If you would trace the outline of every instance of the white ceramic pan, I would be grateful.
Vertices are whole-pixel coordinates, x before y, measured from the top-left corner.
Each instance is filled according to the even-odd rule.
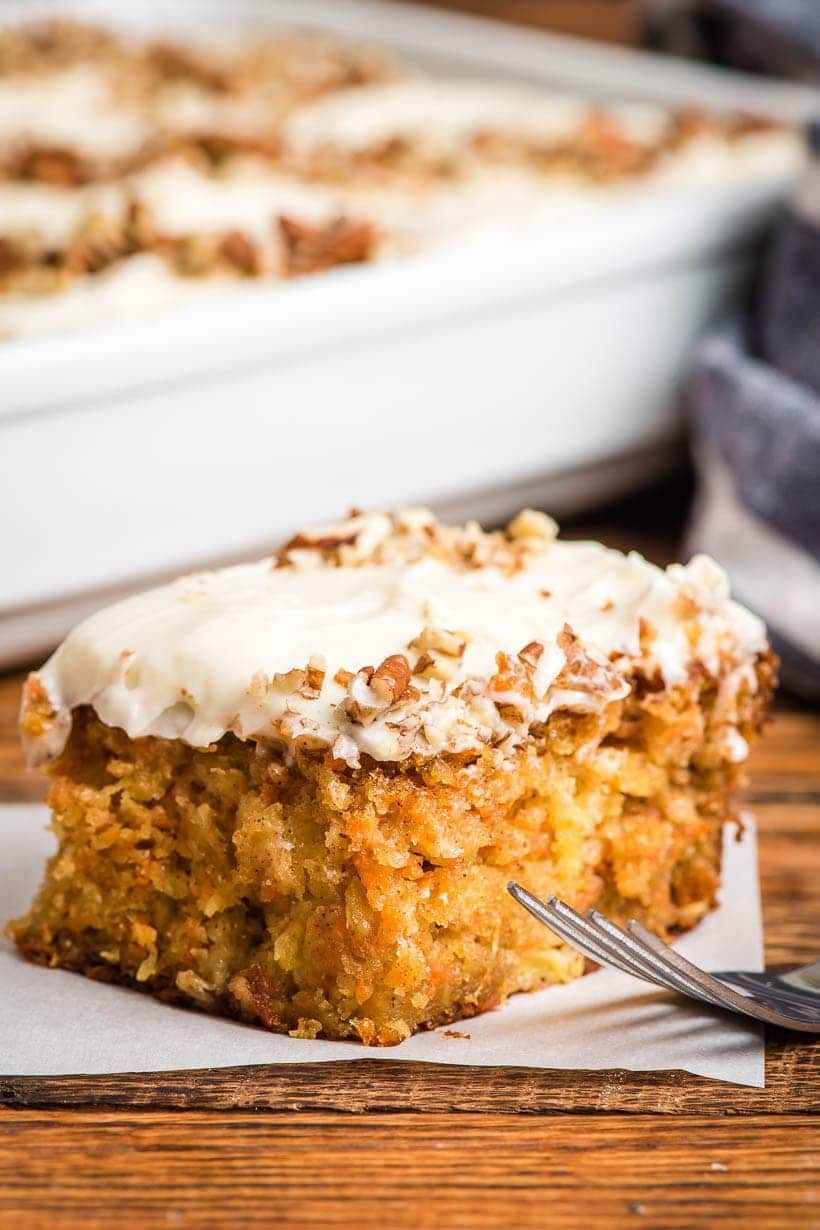
[[[417,500],[492,519],[528,501],[561,513],[592,505],[669,466],[678,437],[677,391],[692,343],[710,319],[727,307],[744,281],[761,231],[788,187],[790,175],[778,172],[755,180],[647,196],[554,231],[545,226],[477,249],[468,245],[379,266],[346,269],[284,285],[237,290],[155,320],[88,332],[6,341],[0,348],[0,666],[41,653],[84,611],[112,592],[186,567],[260,552],[305,520],[336,516],[352,503],[373,507]],[[429,67],[535,81],[604,96],[754,107],[799,120],[813,105],[810,91],[758,82],[647,55],[385,3],[301,2],[131,3],[74,3],[71,12],[143,29],[184,30],[222,22],[315,25],[394,46]],[[0,2],[0,17],[21,8]]]

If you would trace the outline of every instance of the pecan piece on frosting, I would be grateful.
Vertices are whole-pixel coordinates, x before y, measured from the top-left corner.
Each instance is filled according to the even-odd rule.
[[[558,645],[565,655],[565,664],[554,681],[556,689],[567,690],[582,694],[595,694],[612,699],[622,698],[630,689],[622,674],[613,664],[595,659],[584,649],[579,638],[566,622],[557,638]]]
[[[531,509],[524,509],[507,525],[507,534],[512,540],[532,539],[544,541],[551,541],[557,536],[558,530],[556,522],[550,517],[542,512]]]
[[[418,651],[419,655],[413,668],[413,674],[422,678],[448,680],[453,678],[457,672],[466,647],[466,639],[463,634],[426,624],[420,634],[410,642],[408,648]]]
[[[282,549],[285,552],[296,549],[333,550],[341,546],[354,544],[357,536],[355,532],[337,535],[330,533],[318,537],[314,537],[300,532],[287,542]]]
[[[317,226],[280,214],[277,221],[283,252],[285,276],[295,276],[324,270],[340,265],[366,262],[374,256],[378,236],[375,227],[369,222],[350,220],[342,217],[322,226]]]
[[[222,238],[219,247],[219,255],[230,265],[243,275],[251,277],[258,276],[263,272],[263,265],[262,256],[258,245],[253,242],[246,234],[239,230],[228,231]]]
[[[426,625],[418,636],[409,643],[409,648],[418,650],[424,653],[435,653],[456,658],[462,658],[466,645],[466,637],[458,632],[430,625]]]
[[[367,519],[361,513],[351,512],[349,517],[331,525],[327,525],[310,530],[299,531],[282,546],[276,558],[277,568],[292,562],[289,557],[291,551],[313,551],[325,553],[338,552],[341,547],[355,545]]]
[[[324,683],[326,672],[326,665],[325,660],[322,656],[317,654],[312,656],[309,660],[305,670],[306,678],[306,690],[314,697],[319,697]]]
[[[517,656],[525,665],[535,668],[544,652],[544,647],[543,643],[536,641],[531,641],[520,650]]]
[[[397,702],[405,693],[409,684],[411,673],[408,661],[402,654],[396,654],[386,657],[374,672],[370,682],[370,688],[379,697],[392,703]]]
[[[93,177],[92,169],[87,160],[74,150],[57,146],[31,145],[18,151],[7,168],[10,178],[51,184],[62,187],[79,187],[89,182]]]

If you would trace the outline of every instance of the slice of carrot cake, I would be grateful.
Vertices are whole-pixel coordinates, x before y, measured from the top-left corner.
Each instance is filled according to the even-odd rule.
[[[57,849],[30,912],[10,928],[23,953],[38,962],[143,987],[161,996],[306,1037],[358,1038],[369,1044],[394,1044],[416,1030],[482,1012],[510,995],[581,975],[584,961],[520,909],[504,889],[511,878],[543,897],[554,892],[580,910],[594,905],[616,918],[637,917],[660,936],[693,925],[713,906],[719,881],[721,833],[749,739],[759,727],[773,686],[774,662],[761,621],[730,600],[723,572],[705,556],[664,570],[593,543],[561,542],[549,517],[525,511],[502,533],[441,525],[424,509],[388,515],[354,515],[339,524],[299,534],[272,559],[188,577],[120,603],[83,622],[26,685],[21,726],[32,760],[48,762]]]

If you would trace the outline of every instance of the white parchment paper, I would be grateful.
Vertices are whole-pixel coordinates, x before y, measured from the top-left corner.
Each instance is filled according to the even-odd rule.
[[[422,1034],[391,1048],[366,1048],[359,1044],[295,1039],[159,1003],[145,994],[92,981],[64,971],[43,969],[21,959],[8,941],[0,940],[0,1075],[99,1074],[364,1059],[411,1060],[463,1065],[575,1069],[681,1070],[734,1083],[764,1087],[763,1033],[755,1023],[674,997],[621,973],[603,969],[571,984],[513,998],[506,1006],[458,1025]],[[706,969],[762,969],[763,948],[754,827],[748,822],[742,843],[726,830],[724,889],[719,909],[678,943],[679,950]],[[0,921],[24,912],[40,880],[43,864],[54,843],[46,828],[48,813],[43,806],[4,806],[0,808]]]

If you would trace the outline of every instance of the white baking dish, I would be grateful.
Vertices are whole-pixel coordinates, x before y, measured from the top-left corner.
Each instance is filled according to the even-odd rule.
[[[337,271],[296,283],[236,290],[163,318],[95,332],[9,341],[0,348],[0,665],[42,652],[99,594],[188,566],[259,551],[305,520],[335,516],[351,503],[375,506],[422,500],[493,518],[528,500],[563,512],[591,504],[668,465],[678,436],[677,388],[693,339],[737,294],[762,229],[787,188],[788,175],[637,200],[554,232],[544,226],[479,247],[467,245],[392,264]],[[397,5],[308,0],[163,5],[118,5],[87,1],[60,8],[142,29],[184,30],[223,22],[316,25],[390,44],[428,64],[535,80],[608,96],[749,106],[797,119],[809,113],[812,91],[766,84],[664,59]],[[0,12],[30,15],[45,6],[4,4]]]

